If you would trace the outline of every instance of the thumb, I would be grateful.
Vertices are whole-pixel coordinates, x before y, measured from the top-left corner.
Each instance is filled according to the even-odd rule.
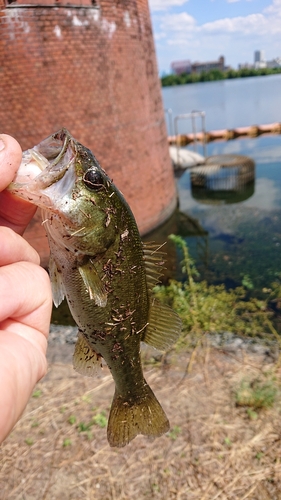
[[[6,191],[5,189],[14,178],[20,165],[22,157],[22,151],[18,142],[11,136],[4,134],[0,134],[0,225],[8,226],[9,227],[19,234],[23,234],[24,230],[36,211],[36,207],[29,203],[16,197],[12,194]]]
[[[12,137],[8,135],[4,134],[0,134],[0,191],[6,188],[13,179],[20,165],[21,160],[22,156],[22,151],[20,146],[18,142]]]

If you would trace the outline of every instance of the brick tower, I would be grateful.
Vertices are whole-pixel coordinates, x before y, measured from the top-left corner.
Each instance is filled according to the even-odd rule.
[[[92,150],[104,168],[124,194],[136,217],[141,233],[146,233],[164,221],[172,212],[176,204],[176,189],[168,152],[165,123],[148,5],[147,0],[36,0],[0,0],[0,131],[13,135],[20,143],[23,149],[31,147],[62,127],[67,127],[74,137]]]

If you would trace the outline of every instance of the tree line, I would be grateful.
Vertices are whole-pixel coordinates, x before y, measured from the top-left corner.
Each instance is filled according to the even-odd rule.
[[[260,76],[275,74],[281,73],[281,67],[279,68],[261,68],[257,69],[251,68],[243,68],[238,70],[230,69],[224,71],[217,69],[213,69],[209,71],[204,71],[200,73],[183,73],[179,75],[172,74],[166,75],[161,78],[161,83],[163,87],[168,86],[172,86],[177,85],[220,80],[238,78]]]

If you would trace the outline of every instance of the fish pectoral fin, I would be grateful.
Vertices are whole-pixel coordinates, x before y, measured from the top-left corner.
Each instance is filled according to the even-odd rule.
[[[158,437],[165,433],[169,430],[169,422],[164,411],[146,381],[140,397],[134,399],[133,401],[120,395],[116,389],[111,408],[109,418],[107,432],[107,436],[110,446],[115,447],[122,447],[126,445],[139,434],[141,434],[152,437]]]
[[[83,335],[84,334],[79,333],[78,338],[75,345],[75,349],[73,357],[73,366],[76,371],[83,375],[91,377],[97,374],[99,370],[102,366],[102,357],[93,350],[89,345]]]
[[[53,301],[55,306],[58,307],[63,300],[65,295],[62,279],[61,274],[58,269],[57,265],[54,259],[51,254],[49,262],[49,273],[52,289]]]
[[[94,266],[93,262],[89,259],[86,264],[78,266],[79,272],[89,293],[90,299],[94,300],[95,304],[101,307],[105,307],[107,303],[107,294],[104,285],[99,276]]]
[[[150,298],[150,305],[148,323],[142,341],[152,346],[161,351],[164,351],[176,342],[181,332],[182,324],[181,320],[176,312],[174,311],[168,306],[161,304],[156,298]]]

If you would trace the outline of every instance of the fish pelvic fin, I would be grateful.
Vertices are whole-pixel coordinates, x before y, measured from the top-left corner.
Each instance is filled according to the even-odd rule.
[[[107,435],[108,441],[111,447],[122,447],[126,445],[138,435],[141,434],[151,437],[158,437],[167,432],[170,427],[169,422],[163,409],[146,381],[143,390],[142,396],[136,400],[132,401],[120,395],[116,389],[111,408],[108,422]]]

